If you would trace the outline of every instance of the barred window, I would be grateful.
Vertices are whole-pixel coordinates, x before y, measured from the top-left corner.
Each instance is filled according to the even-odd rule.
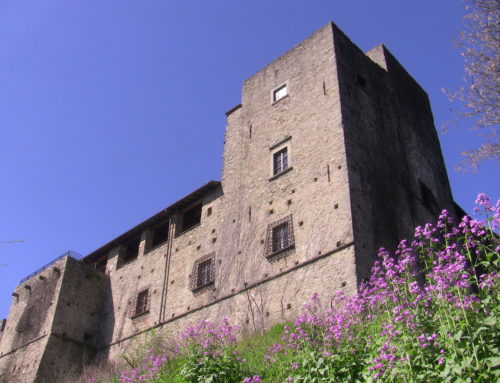
[[[289,235],[289,229],[288,222],[283,223],[277,226],[272,229],[272,253],[288,248],[290,244],[289,241],[290,240]]]
[[[193,268],[192,274],[190,276],[190,290],[195,291],[203,288],[214,283],[214,260],[215,252],[210,254],[206,255],[195,261]]]
[[[144,289],[137,294],[135,305],[135,309],[133,312],[133,317],[136,317],[146,313],[149,312],[149,304],[150,302],[149,289]]]
[[[288,152],[287,147],[286,147],[281,150],[273,154],[273,175],[277,175],[277,174],[281,173],[288,168]]]
[[[294,248],[294,238],[292,220],[292,214],[269,225],[268,228],[266,240],[265,253],[265,257],[271,257],[275,255],[284,253]]]

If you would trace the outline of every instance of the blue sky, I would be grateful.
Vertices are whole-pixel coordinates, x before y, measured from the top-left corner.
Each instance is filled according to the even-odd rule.
[[[85,255],[212,179],[220,179],[226,111],[240,103],[241,85],[244,80],[332,19],[363,51],[383,42],[429,94],[438,130],[453,117],[450,104],[440,88],[455,89],[461,85],[463,74],[462,60],[452,41],[461,30],[465,4],[458,0],[332,0],[326,1],[146,0],[0,0],[0,241],[24,240],[0,247],[0,318],[7,316],[12,291],[20,279],[70,248]],[[476,134],[465,129],[471,122],[463,122],[463,128],[439,135],[455,199],[469,212],[479,191],[498,198],[498,167],[491,162],[483,165],[477,174],[456,173],[453,169],[460,161],[459,153],[478,144]]]

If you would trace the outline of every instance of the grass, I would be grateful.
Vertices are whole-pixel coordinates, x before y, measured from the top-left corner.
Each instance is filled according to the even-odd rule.
[[[244,339],[237,344],[236,349],[242,359],[246,360],[249,367],[249,370],[253,372],[253,375],[258,375],[270,381],[278,375],[274,369],[270,369],[263,363],[264,357],[267,353],[270,347],[281,341],[281,337],[283,333],[284,327],[289,324],[281,323],[273,326],[269,331],[262,335],[250,336]]]

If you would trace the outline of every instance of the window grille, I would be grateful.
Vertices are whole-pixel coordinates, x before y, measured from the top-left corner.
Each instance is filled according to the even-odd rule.
[[[214,283],[214,263],[215,253],[211,253],[204,256],[195,261],[192,272],[190,276],[190,281],[189,286],[192,291],[198,290]]]
[[[282,254],[294,248],[294,237],[292,221],[292,214],[269,225],[267,232],[265,250],[265,257],[272,257],[278,254]]]
[[[288,152],[286,146],[285,148],[273,154],[273,175],[277,175],[277,174],[281,173],[288,168]]]
[[[283,223],[277,226],[272,229],[272,252],[274,253],[281,250],[285,249],[289,247],[289,229],[288,222]]]
[[[144,314],[149,312],[150,302],[150,298],[149,289],[145,289],[137,293],[135,304],[131,306],[133,309],[131,313],[131,317],[136,317]]]

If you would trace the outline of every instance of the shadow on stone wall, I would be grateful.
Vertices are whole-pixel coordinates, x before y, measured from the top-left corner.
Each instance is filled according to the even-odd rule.
[[[30,281],[30,285],[26,285],[27,295],[27,301],[26,306],[15,328],[15,334],[12,347],[16,348],[29,342],[40,336],[41,330],[47,318],[50,307],[54,302],[54,297],[59,274],[52,272],[49,276],[34,281]]]

